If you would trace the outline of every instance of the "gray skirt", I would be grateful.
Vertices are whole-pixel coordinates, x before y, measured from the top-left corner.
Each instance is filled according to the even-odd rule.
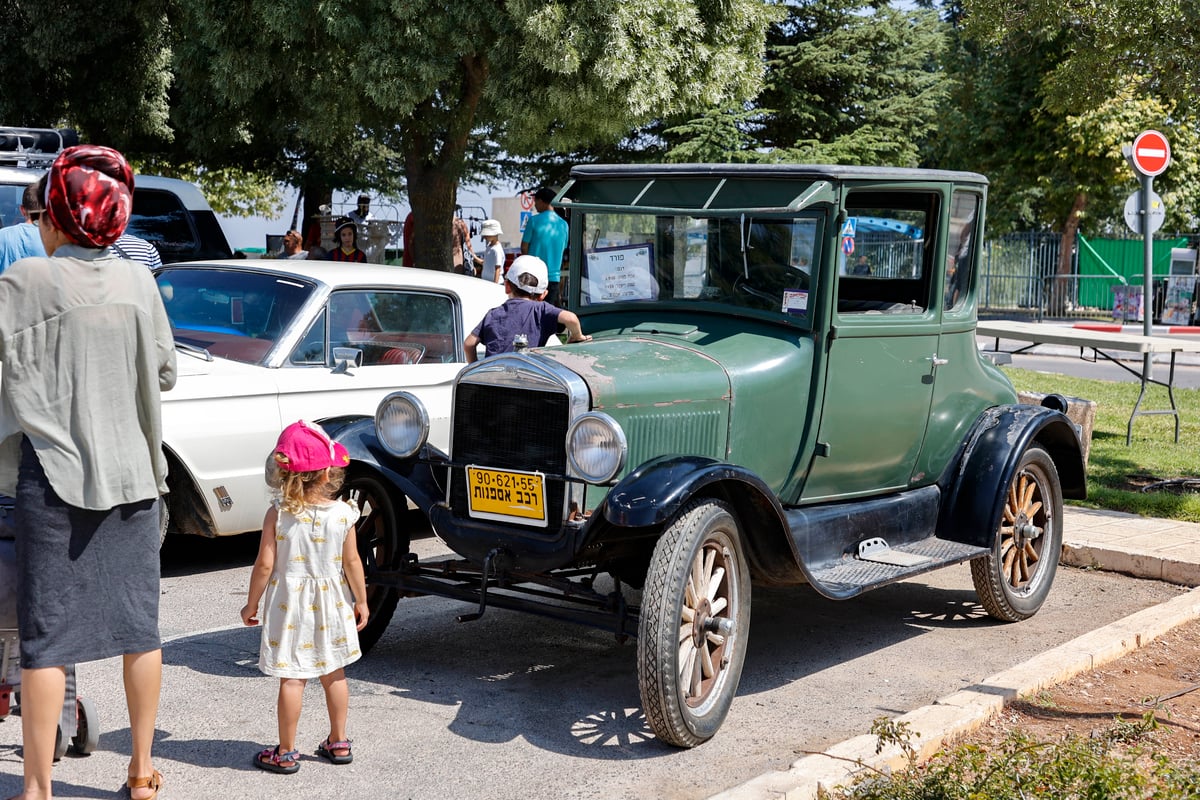
[[[151,651],[161,647],[158,620],[160,583],[158,499],[125,504],[100,512],[68,506],[52,489],[31,444],[23,438],[15,508],[17,579],[17,606],[22,668],[64,666],[118,655]]]

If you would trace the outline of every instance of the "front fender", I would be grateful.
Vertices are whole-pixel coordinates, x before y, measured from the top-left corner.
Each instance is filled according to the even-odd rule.
[[[419,456],[400,460],[388,452],[376,438],[374,418],[363,418],[338,427],[336,432],[330,435],[345,447],[351,460],[350,468],[354,468],[355,464],[364,465],[388,480],[400,492],[410,499],[424,514],[429,515],[431,507],[442,500],[444,492],[438,482],[431,466],[426,459],[437,461],[446,461],[445,454],[427,444]]]
[[[1055,463],[1064,497],[1082,499],[1086,497],[1086,483],[1082,452],[1075,426],[1061,411],[1045,407],[1023,404],[995,406],[982,414],[968,436],[955,468],[947,475],[942,484],[947,495],[939,523],[939,537],[981,547],[991,547],[1000,521],[1006,499],[1006,491],[1014,476],[1025,450],[1034,443],[1045,449]]]
[[[743,484],[750,494],[756,495],[769,502],[782,522],[783,513],[778,501],[767,485],[755,474],[741,467],[699,456],[663,456],[647,462],[626,476],[608,492],[604,505],[605,518],[614,525],[630,527],[644,527],[661,525],[674,517],[685,502],[711,484],[732,482]]]

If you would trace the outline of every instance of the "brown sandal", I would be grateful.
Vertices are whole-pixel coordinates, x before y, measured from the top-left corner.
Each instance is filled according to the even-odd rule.
[[[152,775],[148,777],[130,777],[127,781],[127,786],[130,790],[130,795],[132,798],[132,791],[141,788],[147,788],[153,790],[153,794],[145,798],[140,798],[137,800],[155,800],[163,784],[163,777],[159,771],[154,770]]]

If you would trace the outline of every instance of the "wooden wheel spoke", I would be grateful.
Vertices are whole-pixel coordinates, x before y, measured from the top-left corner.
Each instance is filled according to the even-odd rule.
[[[708,632],[705,637],[705,640],[715,648],[723,646],[726,640],[724,636],[716,633]]]
[[[690,576],[684,587],[684,607],[693,609],[698,605],[699,599],[696,593],[694,584]]]
[[[688,695],[694,697],[700,696],[703,686],[702,665],[700,655],[697,651],[693,650],[690,666],[690,683]]]
[[[714,617],[718,615],[728,607],[728,600],[724,597],[718,597],[712,601],[711,608],[711,613]]]
[[[724,567],[718,567],[712,574],[707,585],[706,596],[710,603],[714,603],[718,597],[718,592],[724,579],[726,573]]]
[[[683,622],[689,623],[694,622],[696,613],[694,607],[685,604],[682,608],[681,618]]]
[[[691,622],[681,626],[679,630],[678,642],[681,643],[691,638],[695,630],[693,625]]]
[[[692,669],[696,656],[696,648],[688,641],[680,645],[679,652],[678,671],[681,682],[689,682]]]
[[[712,658],[712,650],[707,646],[703,646],[700,651],[700,664],[702,677],[706,679],[711,678],[717,673]]]

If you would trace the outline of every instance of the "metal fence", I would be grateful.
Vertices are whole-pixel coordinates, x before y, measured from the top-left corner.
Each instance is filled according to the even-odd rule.
[[[981,259],[979,294],[979,313],[989,316],[1103,320],[1125,322],[1139,321],[1144,301],[1139,300],[1144,282],[1143,275],[1123,278],[1112,275],[1078,275],[1077,253],[1073,253],[1070,274],[1057,274],[1061,233],[1024,233],[1007,235],[984,243]],[[1153,313],[1155,319],[1168,304],[1166,281],[1155,278],[1151,294],[1154,300]],[[1176,235],[1188,240],[1189,246],[1195,247],[1200,235]]]

